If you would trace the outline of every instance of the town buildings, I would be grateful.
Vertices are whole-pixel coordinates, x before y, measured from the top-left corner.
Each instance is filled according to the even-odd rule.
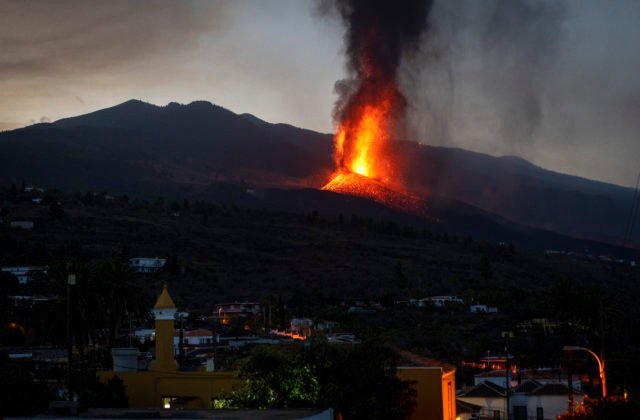
[[[177,309],[165,285],[154,306],[153,312],[155,317],[155,358],[146,370],[139,371],[137,362],[138,352],[137,348],[127,348],[113,349],[113,371],[101,372],[96,373],[100,380],[105,382],[117,375],[124,382],[129,398],[129,403],[132,408],[198,409],[215,408],[228,392],[241,382],[236,371],[209,371],[204,367],[194,370],[180,370],[175,359],[175,317]],[[407,353],[403,357],[410,362],[398,367],[398,377],[404,380],[414,381],[417,394],[417,408],[411,420],[454,420],[456,416],[455,377],[455,368],[425,360],[419,360]]]

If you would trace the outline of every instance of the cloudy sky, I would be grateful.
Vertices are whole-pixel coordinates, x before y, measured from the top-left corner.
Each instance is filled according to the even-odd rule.
[[[58,0],[54,1],[0,0],[0,131],[93,111],[134,98],[157,104],[205,99],[239,113],[248,112],[271,122],[283,122],[331,133],[335,81],[345,77],[341,26],[339,20],[319,13],[315,0],[179,0],[100,1]],[[640,1],[627,0],[611,2],[591,0],[541,1],[525,0],[437,0],[431,15],[431,30],[424,39],[422,51],[403,65],[402,83],[409,96],[412,139],[435,145],[462,147],[495,155],[516,154],[550,169],[626,185],[634,185],[640,162]]]

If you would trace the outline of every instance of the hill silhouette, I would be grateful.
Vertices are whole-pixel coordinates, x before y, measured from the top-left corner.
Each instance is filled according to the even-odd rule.
[[[302,205],[295,200],[311,199],[305,188],[317,189],[326,184],[333,169],[331,154],[333,136],[282,124],[272,124],[249,114],[239,115],[208,102],[199,101],[184,105],[172,103],[162,107],[132,99],[117,106],[74,117],[0,133],[0,183],[25,182],[49,188],[58,188],[70,191],[99,190],[151,197],[159,195],[182,196],[234,200],[256,200],[245,197],[244,189],[294,189],[286,194],[292,207]],[[468,220],[474,220],[472,214],[491,215],[489,219],[581,238],[620,244],[633,196],[631,189],[546,170],[517,157],[496,157],[458,149],[428,146],[406,141],[396,141],[393,146],[406,178],[405,183],[413,195],[427,197],[430,207],[438,209],[439,203],[456,203],[457,208],[465,208]],[[239,188],[219,188],[224,184],[232,184]],[[639,242],[637,234],[632,238],[636,246]]]

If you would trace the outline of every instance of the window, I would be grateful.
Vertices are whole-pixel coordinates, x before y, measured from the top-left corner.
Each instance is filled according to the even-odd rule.
[[[527,407],[525,406],[514,406],[513,408],[514,416],[514,420],[527,420]]]
[[[536,420],[544,420],[543,407],[538,407],[536,411]]]

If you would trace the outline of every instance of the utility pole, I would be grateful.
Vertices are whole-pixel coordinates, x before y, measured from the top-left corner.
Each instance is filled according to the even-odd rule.
[[[571,366],[571,352],[567,352],[567,365],[568,393],[569,393],[568,397],[568,401],[569,413],[573,413],[574,398],[573,391],[572,371]]]
[[[72,359],[73,343],[72,320],[72,299],[71,286],[76,285],[76,274],[68,274],[67,279],[67,345],[68,367],[68,380],[69,402],[74,400],[72,372]]]
[[[509,360],[508,349],[505,345],[505,382],[506,388],[505,386],[506,404],[506,420],[510,420],[509,394],[510,386],[510,378],[509,374],[510,370],[510,365]]]

